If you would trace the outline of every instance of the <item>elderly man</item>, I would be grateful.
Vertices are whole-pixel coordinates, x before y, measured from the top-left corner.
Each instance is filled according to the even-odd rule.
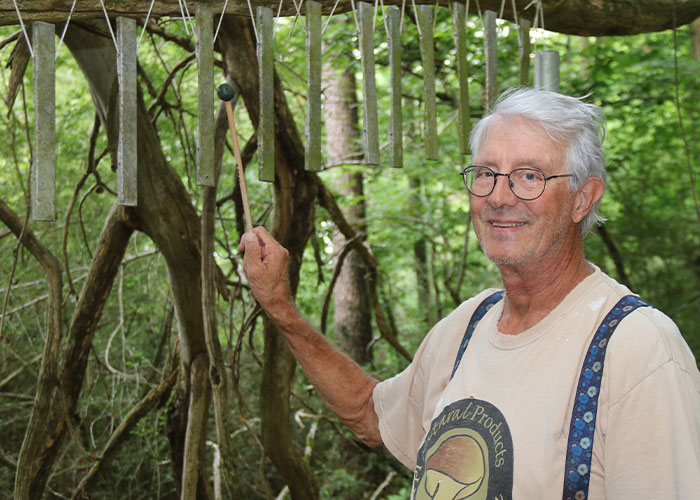
[[[499,268],[505,291],[486,290],[462,304],[428,333],[410,366],[397,376],[379,383],[341,353],[298,314],[290,295],[286,271],[287,253],[262,227],[243,236],[244,266],[253,293],[272,321],[279,327],[318,393],[345,424],[369,445],[383,444],[405,465],[414,470],[413,498],[536,499],[700,499],[700,372],[675,323],[584,259],[582,240],[593,225],[601,220],[597,208],[605,187],[605,170],[602,149],[602,119],[598,108],[574,98],[540,90],[522,89],[508,92],[473,130],[471,142],[474,164],[461,172],[471,197],[472,222],[484,252]]]

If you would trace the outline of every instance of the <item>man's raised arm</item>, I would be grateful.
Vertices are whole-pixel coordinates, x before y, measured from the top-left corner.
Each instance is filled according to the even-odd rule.
[[[370,446],[378,446],[382,443],[372,397],[373,390],[377,382],[352,360],[341,352],[304,318],[295,306],[291,293],[287,271],[288,253],[264,228],[258,227],[243,236],[239,249],[245,252],[243,264],[253,294],[273,323],[278,327],[285,337],[293,354],[325,403],[363,442]]]

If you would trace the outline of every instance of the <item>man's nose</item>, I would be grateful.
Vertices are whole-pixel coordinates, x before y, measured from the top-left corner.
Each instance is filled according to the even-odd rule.
[[[492,207],[511,206],[517,203],[518,199],[513,192],[510,186],[510,178],[504,175],[500,175],[495,178],[496,182],[493,191],[488,197],[488,202]]]

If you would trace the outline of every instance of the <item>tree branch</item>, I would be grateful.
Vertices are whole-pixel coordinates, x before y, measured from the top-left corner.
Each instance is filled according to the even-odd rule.
[[[621,255],[617,246],[604,225],[598,225],[597,230],[613,261],[619,279],[622,284],[631,289],[632,287],[630,279],[625,270],[624,264]]]
[[[135,428],[139,421],[155,408],[163,406],[176,382],[179,370],[175,369],[170,374],[160,385],[154,388],[138,403],[132,408],[112,434],[100,454],[99,459],[82,479],[72,497],[76,500],[90,499],[90,493],[94,488],[103,472],[110,464],[119,448],[130,436],[130,432]]]
[[[0,200],[0,218],[40,264],[46,276],[49,294],[47,316],[47,329],[42,361],[38,378],[34,406],[18,458],[18,464],[15,482],[15,499],[37,498],[32,493],[32,485],[41,467],[40,457],[42,450],[46,448],[48,430],[45,425],[45,417],[56,406],[55,401],[59,388],[57,381],[59,352],[61,336],[62,289],[62,277],[59,261],[46,246],[42,244],[34,234],[11,208],[4,201]]]
[[[382,337],[405,358],[410,361],[413,357],[399,342],[396,334],[390,327],[378,297],[378,281],[379,267],[376,258],[357,236],[355,231],[345,218],[337,204],[332,194],[317,175],[312,175],[317,187],[319,204],[326,209],[337,228],[345,237],[351,247],[361,257],[368,269],[368,285],[376,323]]]

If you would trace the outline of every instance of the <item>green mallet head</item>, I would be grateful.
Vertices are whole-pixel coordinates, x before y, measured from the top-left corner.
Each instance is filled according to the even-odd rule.
[[[219,98],[224,101],[231,101],[235,96],[235,89],[229,83],[225,83],[220,85],[217,89],[217,93]]]

